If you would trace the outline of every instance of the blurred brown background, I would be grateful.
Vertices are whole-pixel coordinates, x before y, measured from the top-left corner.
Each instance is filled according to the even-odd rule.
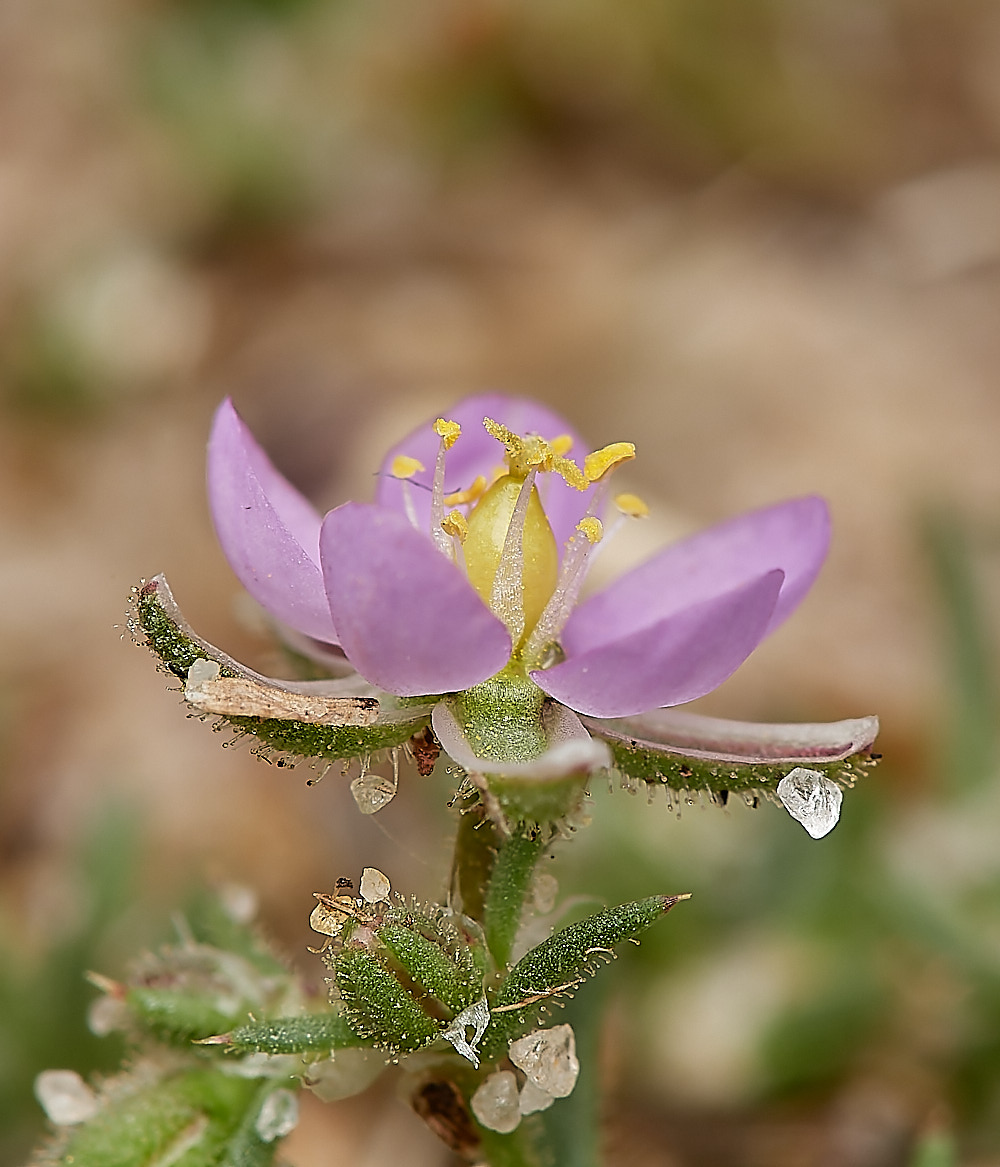
[[[565,412],[594,444],[632,438],[640,449],[629,482],[653,504],[653,519],[621,540],[623,559],[739,510],[813,490],[828,496],[836,524],[831,561],[801,613],[704,707],[727,715],[790,721],[881,713],[886,761],[830,840],[811,845],[775,807],[673,816],[601,790],[563,889],[602,896],[601,849],[633,848],[636,895],[692,888],[711,927],[619,980],[606,1054],[612,1163],[880,1165],[916,1163],[940,1131],[958,1141],[939,1162],[998,1163],[1000,1034],[1000,811],[992,730],[1000,532],[1000,10],[987,0],[166,0],[0,0],[0,932],[10,1033],[0,1054],[1,1153],[17,1163],[38,1124],[29,1082],[43,1065],[98,1065],[106,1056],[84,1030],[81,966],[119,973],[133,948],[167,936],[169,912],[198,878],[253,885],[267,927],[305,968],[310,893],[373,862],[410,891],[438,894],[447,787],[410,784],[377,819],[361,819],[336,772],[317,787],[233,749],[195,721],[123,629],[129,587],[162,569],[195,628],[242,659],[267,669],[269,645],[214,542],[203,496],[203,448],[214,405],[229,392],[279,466],[321,504],[368,496],[381,450],[410,427],[467,393],[493,388],[537,397]],[[393,1099],[390,1083],[353,1106],[308,1106],[287,1151],[293,1165],[446,1162],[443,1151]],[[881,997],[832,1027],[843,1039],[836,1055],[793,1018],[852,979],[860,961]],[[795,907],[768,913],[795,882],[824,887],[855,928]],[[802,1052],[782,1079],[767,1037],[787,1018]],[[909,919],[910,897],[940,906],[934,923],[887,936],[884,920]],[[756,889],[727,916],[733,883]],[[852,899],[860,879],[881,907]]]

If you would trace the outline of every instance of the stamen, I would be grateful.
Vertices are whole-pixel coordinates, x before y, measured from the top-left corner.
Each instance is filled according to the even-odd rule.
[[[611,469],[625,461],[635,459],[635,447],[633,443],[627,442],[615,442],[587,455],[584,464],[584,472],[589,482],[596,482],[603,478]]]
[[[445,454],[454,445],[461,433],[461,426],[455,422],[440,418],[435,421],[433,428],[441,440],[436,457],[432,486],[431,511],[431,533],[437,548],[450,558],[454,558],[453,545],[443,528],[444,520],[444,496]]]
[[[409,521],[413,527],[419,529],[419,522],[412,496],[412,491],[410,480],[417,473],[422,471],[426,468],[418,459],[404,455],[398,455],[393,461],[391,467],[391,475],[401,481],[404,510]]]
[[[451,510],[441,522],[441,529],[449,536],[458,539],[460,543],[464,543],[468,533],[468,521],[463,513],[458,510]]]
[[[485,418],[483,423],[486,430],[506,447],[508,465],[512,476],[521,477],[531,469],[557,473],[572,487],[581,491],[588,488],[590,481],[585,473],[572,461],[562,456],[555,446],[536,435],[521,437],[493,419]],[[561,450],[568,449],[567,440],[572,445],[572,440],[565,435],[556,439]]]
[[[583,518],[577,525],[576,530],[583,534],[589,541],[592,545],[600,542],[603,536],[603,525],[600,520],[595,516],[590,515]]]
[[[648,505],[637,495],[630,493],[623,493],[616,496],[613,501],[618,510],[625,516],[633,518],[643,518],[648,516],[650,512]]]
[[[648,517],[650,510],[645,501],[638,496],[630,493],[623,493],[616,496],[613,501],[618,513],[606,530],[601,550],[616,537],[629,520]]]
[[[556,437],[550,443],[553,452],[558,456],[565,456],[572,448],[574,440],[570,434],[564,434]]]
[[[457,422],[439,418],[435,422],[433,427],[434,431],[442,440],[445,450],[450,450],[457,440],[461,433],[461,427]]]
[[[470,487],[462,491],[457,491],[444,496],[444,505],[452,507],[466,505],[477,501],[485,491],[487,487],[487,480],[483,475],[479,475],[474,480]]]
[[[417,473],[424,470],[425,466],[418,459],[404,455],[399,455],[392,461],[391,472],[392,476],[398,479],[410,479]]]
[[[518,644],[525,630],[524,591],[524,549],[523,544],[525,520],[537,471],[533,467],[527,474],[521,486],[510,520],[502,552],[493,582],[490,605],[495,614],[505,623],[514,645]]]
[[[581,491],[586,490],[590,484],[585,472],[580,470],[576,463],[564,457],[554,457],[551,466],[546,468],[558,473],[569,486]]]
[[[538,667],[546,655],[547,650],[557,639],[576,604],[586,573],[591,553],[603,537],[603,525],[592,512],[603,507],[609,483],[606,479],[595,491],[585,516],[578,522],[576,530],[566,544],[556,586],[525,644],[521,656],[528,668]]]

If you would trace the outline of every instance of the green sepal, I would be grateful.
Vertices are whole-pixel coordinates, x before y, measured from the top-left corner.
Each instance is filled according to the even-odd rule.
[[[377,717],[370,725],[317,724],[283,717],[263,717],[216,713],[204,714],[216,718],[215,729],[229,727],[241,734],[256,737],[264,749],[295,756],[335,761],[369,757],[379,751],[401,746],[430,722],[429,710],[423,705],[409,708],[406,702],[393,702],[393,708],[381,708],[378,700],[369,696],[354,699]],[[133,589],[129,626],[136,638],[142,640],[174,676],[184,681],[195,660],[212,660],[219,665],[219,676],[223,678],[252,677],[265,681],[195,634],[183,618],[163,577],[157,576]]]
[[[196,1040],[220,1033],[233,1023],[234,1015],[223,1012],[215,1005],[213,998],[185,991],[161,988],[130,988],[125,995],[125,1001],[131,1013],[142,1027],[167,1043],[185,1046]]]
[[[484,776],[490,794],[509,826],[528,821],[540,825],[555,823],[573,814],[578,808],[592,768],[561,774],[517,773],[518,768],[543,757],[554,745],[551,737],[553,713],[559,710],[573,718],[571,713],[550,700],[518,664],[511,663],[503,671],[466,691],[443,698],[443,704],[470,755],[466,757],[452,748],[452,756],[459,764]],[[446,751],[449,747],[448,741],[441,739]]]
[[[445,1027],[443,1023],[430,1017],[379,955],[361,945],[348,943],[331,962],[350,1026],[355,1033],[370,1040],[377,1046],[393,1052],[416,1050],[433,1041]]]
[[[330,1012],[318,1014],[306,1014],[263,1022],[253,1022],[238,1027],[225,1036],[226,1043],[232,1052],[247,1053],[263,1053],[271,1055],[303,1053],[326,1053],[333,1050],[369,1046],[371,1042],[353,1031],[344,1012]]]
[[[848,790],[877,763],[877,756],[860,753],[831,763],[814,760],[770,762],[736,762],[701,758],[654,747],[647,743],[623,740],[601,734],[598,719],[583,719],[593,735],[604,739],[611,750],[613,767],[628,781],[666,787],[668,792],[684,797],[705,793],[715,802],[724,803],[730,794],[737,794],[752,800],[772,794],[781,780],[796,766],[804,766],[823,774]]]
[[[574,814],[579,808],[583,794],[591,780],[589,774],[573,774],[552,778],[545,778],[487,775],[486,780],[490,793],[497,801],[508,824],[526,820],[541,827],[559,822]]]
[[[474,967],[470,968],[467,961],[460,966],[444,948],[440,938],[433,939],[423,934],[416,925],[388,919],[378,929],[378,938],[418,988],[425,990],[454,1015],[460,1012],[482,996],[482,977],[480,973],[477,984]]]
[[[572,994],[586,976],[594,972],[599,958],[613,955],[614,946],[641,933],[673,907],[683,897],[659,895],[599,912],[556,933],[527,953],[513,968],[490,1003],[491,1023],[485,1035],[482,1050],[488,1060],[504,1055],[508,1043],[536,1020],[540,1011],[556,997]]]
[[[278,1142],[263,1142],[254,1126],[262,1105],[277,1083],[265,1083],[209,1070],[195,1070],[133,1090],[127,1076],[114,1081],[105,1089],[106,1101],[95,1117],[72,1130],[67,1137],[40,1154],[35,1163],[79,1167],[149,1167],[168,1162],[179,1167],[267,1167],[273,1162]]]

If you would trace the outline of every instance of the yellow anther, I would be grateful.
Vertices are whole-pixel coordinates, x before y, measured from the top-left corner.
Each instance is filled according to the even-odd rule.
[[[591,544],[596,544],[603,538],[603,525],[599,519],[593,516],[587,516],[581,520],[577,525],[576,530],[583,534]]]
[[[457,440],[461,433],[461,427],[458,423],[448,420],[439,418],[435,422],[433,428],[435,433],[442,439],[445,450],[450,450]]]
[[[642,518],[649,515],[649,508],[643,499],[633,493],[622,493],[614,497],[614,504],[622,514],[634,518]]]
[[[584,466],[584,472],[589,482],[597,482],[614,467],[635,457],[635,447],[633,443],[627,442],[616,442],[608,445],[587,455]]]
[[[483,426],[489,434],[509,448],[513,444],[515,445],[520,444],[521,439],[509,429],[501,424],[490,418],[487,417],[483,419]]]
[[[586,490],[589,484],[586,474],[571,460],[561,457],[555,457],[550,468],[561,476],[568,485],[578,490]]]
[[[454,492],[444,497],[444,504],[448,506],[462,506],[476,501],[484,492],[487,486],[487,481],[483,475],[479,475],[474,480],[470,487],[465,490]]]
[[[464,543],[468,534],[468,522],[464,514],[457,510],[451,510],[441,522],[441,528],[450,536],[457,537],[460,543]]]
[[[513,478],[523,480],[531,469],[559,474],[568,484],[580,490],[586,489],[589,484],[585,475],[575,463],[561,455],[553,445],[535,434],[521,437],[493,419],[485,418],[483,423],[486,430],[506,447],[508,472]],[[562,444],[566,439],[557,439]]]
[[[406,455],[399,455],[392,461],[391,472],[392,476],[398,479],[408,479],[413,477],[417,473],[425,469],[424,465],[417,459]]]
[[[553,453],[558,456],[564,456],[569,453],[573,445],[574,441],[573,437],[567,433],[556,437],[550,443]]]

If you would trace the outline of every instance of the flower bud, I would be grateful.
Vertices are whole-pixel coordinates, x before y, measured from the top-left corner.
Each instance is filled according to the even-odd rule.
[[[334,975],[350,1026],[358,1035],[391,1052],[416,1050],[441,1038],[451,1041],[449,1024],[482,998],[486,958],[485,947],[480,927],[468,918],[441,908],[383,902],[359,903],[334,945],[324,956]]]

